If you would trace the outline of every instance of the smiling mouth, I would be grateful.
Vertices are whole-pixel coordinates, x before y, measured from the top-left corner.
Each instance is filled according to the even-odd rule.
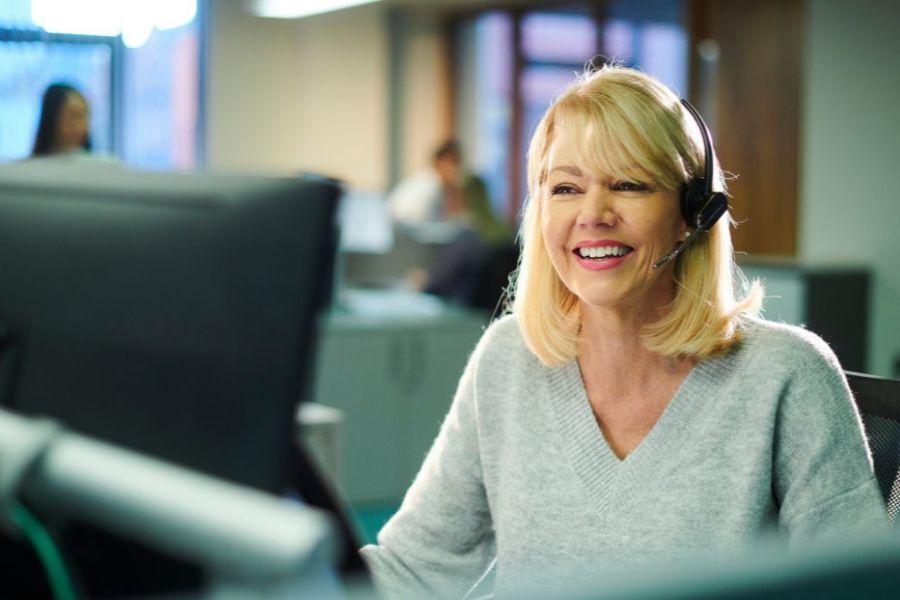
[[[583,259],[598,261],[621,257],[633,252],[633,248],[625,246],[601,246],[597,247],[579,247],[574,250],[575,255]]]

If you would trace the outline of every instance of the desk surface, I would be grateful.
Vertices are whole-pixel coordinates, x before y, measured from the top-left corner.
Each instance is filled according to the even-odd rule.
[[[328,315],[327,326],[330,331],[345,329],[372,328],[382,328],[394,326],[456,326],[462,323],[472,324],[473,320],[487,324],[488,316],[484,313],[448,303],[437,297],[404,288],[356,288],[349,287],[339,290],[336,303]]]

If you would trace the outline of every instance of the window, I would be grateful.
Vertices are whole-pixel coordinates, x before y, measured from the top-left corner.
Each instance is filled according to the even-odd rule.
[[[23,41],[0,38],[0,104],[0,160],[22,159],[30,154],[39,118],[41,97],[48,84],[59,81],[68,82],[83,92],[91,108],[91,140],[95,151],[106,153],[111,152],[111,78],[113,58],[113,48],[109,42],[88,39],[70,40],[60,37],[47,41],[39,41],[37,37],[25,36],[18,32]]]
[[[198,26],[196,22],[180,28],[155,32],[144,45],[136,49],[124,49],[122,135],[120,149],[121,158],[128,163],[145,168],[163,170],[189,170],[199,164],[200,74],[200,39]]]
[[[187,14],[183,8],[191,2],[178,3],[181,16],[190,20],[176,26],[153,30],[151,22],[145,23],[151,32],[142,45],[129,41],[134,47],[125,46],[121,35],[109,36],[49,32],[37,26],[32,19],[33,0],[4,0],[0,9],[0,161],[21,159],[30,155],[39,116],[41,97],[46,86],[55,81],[69,82],[85,94],[91,109],[90,131],[94,151],[116,155],[131,166],[155,169],[190,169],[198,164],[203,151],[199,139],[202,113],[200,103],[200,75],[201,19]],[[163,13],[156,12],[157,24]]]
[[[457,60],[461,85],[457,86],[457,121],[461,130],[458,134],[462,143],[465,161],[485,182],[495,213],[502,216],[506,211],[507,199],[510,193],[507,178],[509,167],[508,145],[512,90],[512,72],[514,56],[512,36],[512,21],[506,12],[490,12],[461,24],[457,31],[460,55]]]
[[[550,9],[488,12],[460,21],[456,29],[457,67],[457,119],[460,139],[468,152],[470,166],[487,182],[495,208],[512,219],[518,216],[526,192],[526,154],[531,135],[549,104],[598,54],[619,64],[636,67],[654,75],[683,95],[687,95],[688,65],[688,47],[683,0],[615,0],[604,4],[605,13],[598,13],[590,4],[576,4]]]

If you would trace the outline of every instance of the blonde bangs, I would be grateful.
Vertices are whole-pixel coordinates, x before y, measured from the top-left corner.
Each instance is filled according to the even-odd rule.
[[[679,124],[655,115],[653,121],[661,121],[660,127],[667,127],[667,135],[659,136],[659,130],[653,133],[642,131],[643,119],[629,115],[629,110],[647,112],[642,107],[630,107],[627,103],[614,103],[608,98],[584,98],[574,94],[561,101],[554,111],[553,120],[553,132],[563,129],[570,132],[577,132],[575,138],[579,146],[578,154],[581,164],[576,165],[587,172],[606,174],[614,179],[643,181],[668,190],[678,190],[694,169],[685,164],[681,157],[684,141],[678,139],[681,129]],[[692,157],[696,166],[700,157]],[[542,171],[547,171],[544,163]]]

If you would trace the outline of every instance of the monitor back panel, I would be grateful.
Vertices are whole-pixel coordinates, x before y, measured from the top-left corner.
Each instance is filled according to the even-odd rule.
[[[283,180],[139,173],[111,166],[34,162],[0,168],[0,336],[0,373],[4,403],[24,413],[51,415],[73,430],[253,487],[277,492],[282,486],[296,403],[310,377],[318,313],[329,291],[335,241],[334,214],[338,188],[326,181]]]

